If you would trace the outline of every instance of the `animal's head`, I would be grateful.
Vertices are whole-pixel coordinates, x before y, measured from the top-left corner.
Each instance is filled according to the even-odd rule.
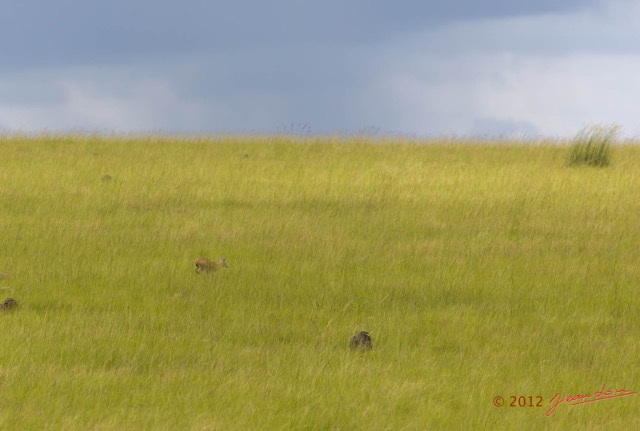
[[[227,265],[226,259],[227,258],[223,257],[220,259],[220,263],[221,267],[228,268],[228,263]]]
[[[350,339],[349,347],[353,350],[359,349],[366,350],[370,350],[372,347],[372,342],[369,333],[365,331],[362,331],[355,335]]]

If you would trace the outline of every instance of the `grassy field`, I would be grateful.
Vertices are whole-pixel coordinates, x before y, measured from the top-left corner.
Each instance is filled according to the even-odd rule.
[[[359,139],[246,137],[210,139],[54,137],[0,137],[0,244],[1,300],[11,295],[19,302],[18,310],[0,313],[0,429],[31,430],[499,430],[640,429],[640,394],[573,406],[564,402],[548,417],[554,395],[592,395],[603,388],[640,392],[640,146],[615,147],[611,166],[604,168],[566,168],[567,146],[556,144],[440,142],[417,143]],[[225,257],[230,267],[211,274],[195,274],[194,260],[200,256]],[[371,352],[350,352],[348,339],[359,330],[370,331],[374,346]],[[534,407],[509,407],[523,398]]]

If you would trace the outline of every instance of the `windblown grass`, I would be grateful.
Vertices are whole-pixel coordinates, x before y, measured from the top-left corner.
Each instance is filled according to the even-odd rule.
[[[615,140],[620,128],[617,126],[602,126],[596,125],[584,129],[578,133],[571,147],[568,162],[568,166],[576,166],[583,165],[599,167],[603,167],[608,166],[611,162],[611,147]]]
[[[419,144],[321,138],[137,139],[62,136],[0,139],[0,271],[9,275],[0,284],[20,303],[17,311],[0,315],[0,429],[130,430],[381,429],[590,429],[640,426],[640,395],[574,407],[560,406],[551,417],[545,417],[553,395],[595,392],[603,387],[640,391],[639,342],[640,214],[640,148],[618,147],[619,163],[607,170],[577,170],[564,167],[566,147],[553,145],[461,145],[451,142]],[[196,276],[195,257],[227,258],[229,269]],[[362,329],[372,334],[373,350],[353,353],[348,347],[350,337]],[[509,408],[510,396],[543,396],[544,407]],[[495,396],[504,396],[508,406],[494,407]]]

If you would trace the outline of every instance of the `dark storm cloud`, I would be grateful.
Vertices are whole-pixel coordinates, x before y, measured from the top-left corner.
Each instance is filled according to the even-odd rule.
[[[633,104],[638,63],[636,55],[637,26],[633,17],[640,11],[637,0],[592,1],[424,0],[290,0],[186,1],[114,0],[106,3],[81,0],[8,0],[0,6],[0,126],[8,130],[70,130],[213,132],[269,132],[292,129],[323,133],[375,130],[424,135],[451,134],[571,133],[581,121],[600,121],[605,110],[610,119],[624,114],[626,98]],[[610,104],[596,103],[609,93]]]
[[[450,21],[555,12],[584,7],[589,2],[571,0],[559,2],[548,0],[515,1],[503,0],[478,1],[462,0],[445,1],[437,0],[422,1],[340,0],[315,1],[293,0],[267,1],[255,0],[221,1],[189,0],[183,1],[117,0],[106,2],[91,2],[84,0],[11,0],[3,2],[0,18],[0,49],[4,55],[0,70],[24,67],[57,66],[67,64],[101,64],[122,61],[126,62],[173,53],[200,53],[220,55],[241,51],[267,49],[290,50],[292,55],[329,44],[339,51],[344,49],[344,44],[369,45],[417,28],[442,25]]]

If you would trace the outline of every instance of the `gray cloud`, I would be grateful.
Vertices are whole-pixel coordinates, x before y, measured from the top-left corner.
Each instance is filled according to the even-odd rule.
[[[507,118],[483,117],[478,117],[474,121],[469,133],[474,136],[492,136],[515,137],[529,137],[533,138],[539,136],[540,133],[538,128],[533,123],[525,121],[520,121]]]
[[[329,44],[338,50],[340,44],[363,45],[375,44],[417,29],[442,25],[455,20],[472,19],[564,11],[584,7],[589,3],[576,0],[557,2],[549,0],[526,1],[494,0],[479,2],[466,0],[438,1],[401,0],[394,2],[375,0],[329,0],[321,2],[285,0],[267,2],[256,0],[222,1],[190,0],[179,2],[163,0],[115,0],[108,2],[87,2],[83,0],[56,2],[45,0],[10,0],[4,2],[0,16],[0,48],[3,53],[2,71],[22,67],[58,66],[72,64],[101,64],[136,60],[138,56],[149,57],[179,53],[200,53],[210,55],[223,55],[240,51],[272,48],[289,50],[291,54]]]
[[[603,58],[620,65],[619,57],[602,57],[606,51],[633,57],[625,64],[635,71],[633,40],[638,36],[633,14],[627,11],[638,2],[530,1],[399,1],[365,0],[317,2],[302,0],[215,2],[199,0],[180,2],[136,0],[94,4],[76,0],[55,3],[42,0],[9,1],[0,17],[0,46],[5,57],[0,65],[0,125],[9,130],[86,129],[125,131],[230,132],[271,132],[296,124],[307,124],[313,132],[355,131],[367,128],[421,134],[510,133],[515,129],[555,134],[574,130],[576,122],[602,118],[595,103],[577,106],[563,82],[578,82],[594,94],[609,78],[617,82],[613,91],[619,107],[625,95],[621,82],[599,65]],[[575,61],[594,71],[581,80],[563,74],[575,73]]]

